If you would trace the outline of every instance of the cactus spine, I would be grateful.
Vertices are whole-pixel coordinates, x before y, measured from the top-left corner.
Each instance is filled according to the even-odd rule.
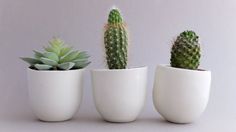
[[[128,38],[126,28],[125,23],[124,25],[123,19],[118,9],[112,9],[109,14],[108,21],[107,25],[105,26],[104,41],[105,45],[106,55],[107,64],[109,69],[125,69],[127,65],[127,56]]]
[[[171,66],[174,67],[188,69],[196,70],[198,67],[200,63],[200,56],[201,58],[200,50],[200,46],[198,38],[199,38],[194,31],[184,31],[178,36],[173,45],[171,51],[171,57],[170,62],[171,60]]]

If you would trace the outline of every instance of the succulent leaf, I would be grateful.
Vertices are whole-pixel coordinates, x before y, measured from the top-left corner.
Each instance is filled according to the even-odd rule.
[[[30,64],[31,65],[37,64],[38,63],[42,63],[40,60],[33,58],[22,57],[21,59]]]
[[[61,39],[57,38],[54,38],[50,41],[49,42],[50,45],[44,49],[49,52],[53,52],[57,54],[59,57],[60,53],[60,52],[63,47],[64,43]]]
[[[57,48],[61,49],[62,46],[63,48],[64,42],[64,41],[58,38],[53,38],[50,42],[49,40],[49,44],[50,44],[52,48]]]
[[[59,60],[59,58],[56,53],[50,52],[45,52],[43,55],[44,57],[49,59],[52,60],[56,61],[57,63]]]
[[[58,65],[59,64],[55,61],[48,58],[41,57],[40,59],[44,64],[54,66]]]
[[[90,57],[87,53],[88,52],[83,51],[81,52],[77,55],[76,59],[83,59],[81,58],[86,59]]]
[[[72,62],[67,62],[65,63],[60,64],[57,66],[61,69],[66,70],[70,70],[72,68],[74,68],[72,67],[76,64]]]
[[[75,67],[79,68],[83,68],[89,65],[91,62],[85,61],[83,62],[77,62],[75,63]]]
[[[76,63],[77,62],[87,62],[89,60],[85,58],[80,58],[82,59],[77,59],[72,61]]]
[[[79,51],[73,51],[68,54],[62,57],[60,61],[61,63],[73,61],[75,58],[76,60],[77,55],[78,57]]]
[[[44,56],[43,53],[33,50],[34,54],[35,52],[34,57],[37,59],[39,59]]]
[[[58,56],[60,54],[60,50],[57,48],[50,47],[46,47],[45,50],[48,52],[52,52],[57,54]]]
[[[35,64],[34,67],[39,70],[48,70],[52,68],[52,66],[51,65],[41,64]]]
[[[69,53],[72,49],[72,47],[65,47],[61,49],[60,54],[61,57]]]

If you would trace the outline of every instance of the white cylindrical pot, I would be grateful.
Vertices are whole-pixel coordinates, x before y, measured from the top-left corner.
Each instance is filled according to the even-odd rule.
[[[73,117],[73,116],[77,111],[82,99],[82,74],[83,70],[81,69],[76,70],[60,71],[43,71],[33,70],[29,68],[28,71],[28,84],[30,101],[31,107],[32,105],[33,112],[40,120],[45,121],[64,121],[69,119]]]
[[[147,72],[147,67],[143,67],[139,68],[110,70],[108,69],[93,70],[92,72],[93,94],[95,103],[97,110],[100,114],[104,120],[111,122],[130,122],[135,120],[142,110],[144,106],[146,99],[146,94]]]
[[[153,102],[156,109],[165,119],[171,122],[176,123],[190,123],[197,119],[204,111],[207,105],[209,98],[210,89],[211,81],[211,72],[204,70],[191,70],[178,68],[174,68],[166,65],[157,66],[155,78],[153,93]]]

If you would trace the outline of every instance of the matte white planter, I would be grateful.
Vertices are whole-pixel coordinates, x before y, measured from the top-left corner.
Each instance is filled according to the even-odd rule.
[[[142,110],[144,106],[146,99],[146,94],[147,72],[147,67],[142,67],[140,68],[113,70],[106,69],[94,70],[92,71],[93,93],[95,103],[97,110],[100,114],[104,120],[111,122],[130,122],[135,120]]]
[[[81,102],[82,96],[82,74],[83,70],[81,69],[77,70],[59,71],[41,71],[33,70],[28,68],[28,82],[30,102],[34,113],[40,120],[47,121],[62,121],[70,119],[76,113]]]
[[[159,65],[156,70],[156,74],[153,92],[153,100],[156,110],[167,120],[171,122],[178,123],[190,123],[197,119],[201,115],[205,109],[207,105],[209,97],[211,80],[211,71],[195,70],[190,70],[178,68],[174,68],[166,65]]]

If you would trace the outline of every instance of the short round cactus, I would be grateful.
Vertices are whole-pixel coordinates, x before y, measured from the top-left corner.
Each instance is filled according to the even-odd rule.
[[[106,55],[107,64],[109,69],[125,69],[127,65],[127,52],[128,40],[126,28],[121,15],[118,9],[112,9],[109,14],[108,23],[106,26],[105,32],[104,35],[104,41],[105,45]]]
[[[62,40],[58,38],[55,38],[50,41],[49,42],[50,45],[47,47],[45,47],[45,51],[43,52],[34,51],[34,58],[27,58],[29,57],[20,58],[30,64],[30,68],[32,69],[41,70],[63,70],[80,69],[85,67],[91,63],[88,60],[89,57],[87,53],[83,51],[84,52],[77,51],[73,51],[71,47],[66,46]]]
[[[194,31],[184,31],[178,36],[173,45],[171,51],[171,57],[170,62],[172,67],[182,68],[186,69],[190,69],[194,70],[197,69],[200,63],[200,56],[201,58],[200,50],[200,46],[198,38],[199,38]]]

